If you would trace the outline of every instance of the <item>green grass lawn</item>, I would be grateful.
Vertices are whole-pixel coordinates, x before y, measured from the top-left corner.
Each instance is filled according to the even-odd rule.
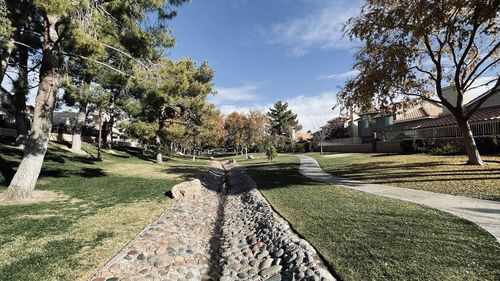
[[[272,164],[262,159],[238,161],[256,181],[262,192],[275,209],[291,223],[294,228],[316,247],[343,280],[500,280],[500,246],[492,236],[474,224],[449,214],[410,203],[381,197],[332,185],[316,182],[298,174],[299,160],[293,156],[281,156]]]
[[[175,184],[198,175],[206,168],[207,161],[200,160],[195,162],[179,159],[165,159],[165,164],[157,165],[148,158],[122,151],[111,153],[103,152],[103,162],[95,161],[91,156],[79,156],[67,151],[57,144],[51,144],[36,189],[56,192],[59,196],[55,201],[25,205],[0,206],[0,216],[2,220],[0,227],[0,280],[86,280],[124,245],[138,234],[143,227],[155,220],[171,201],[164,195]],[[0,192],[5,189],[22,156],[21,151],[6,144],[0,144]],[[91,145],[85,144],[85,149],[95,155],[95,150]]]
[[[358,153],[342,153],[326,154],[322,156],[318,153],[310,153],[309,155],[315,158],[324,170],[333,174],[352,178],[367,182],[403,187],[477,198],[500,201],[500,156],[483,156],[487,165],[483,167],[464,165],[466,161],[466,156],[437,156],[421,154],[415,155],[405,155]]]

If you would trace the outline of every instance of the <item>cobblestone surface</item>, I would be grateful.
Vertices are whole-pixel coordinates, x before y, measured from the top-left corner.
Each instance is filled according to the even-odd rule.
[[[213,264],[212,251],[219,251],[211,246],[213,237],[217,237],[215,228],[218,212],[220,197],[218,193],[224,177],[224,172],[219,165],[211,168],[209,172],[201,179],[204,186],[203,195],[196,200],[178,200],[153,223],[144,229],[139,236],[125,247],[90,280],[98,281],[133,280],[216,280],[218,273],[212,271],[219,266]]]
[[[292,230],[287,222],[275,213],[257,188],[255,182],[240,169],[233,164],[227,164],[225,168],[229,170],[228,177],[228,186],[226,192],[222,230],[223,239],[221,260],[222,268],[220,280],[266,280],[270,281],[287,280],[335,280],[331,274],[326,270],[313,247],[306,241],[298,237]]]
[[[100,270],[91,280],[98,281],[137,280],[217,280],[225,281],[242,280],[264,280],[269,281],[292,280],[335,280],[325,268],[314,249],[308,242],[300,238],[293,232],[288,223],[275,213],[257,188],[255,182],[233,163],[225,163],[223,168],[219,162],[214,162],[211,169],[200,178],[203,186],[202,195],[195,200],[179,199],[153,223],[147,227]]]

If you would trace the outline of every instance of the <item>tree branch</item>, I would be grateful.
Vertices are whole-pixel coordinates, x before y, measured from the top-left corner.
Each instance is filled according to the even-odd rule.
[[[443,102],[430,98],[417,94],[415,94],[405,93],[404,95],[410,96],[414,96],[430,102],[436,103],[442,105],[443,103]]]
[[[22,42],[16,41],[14,39],[13,43],[16,45],[22,46],[27,48],[36,53],[43,54],[42,52]]]
[[[474,75],[478,70],[483,63],[496,52],[497,49],[500,48],[500,40],[481,60],[474,68],[464,82],[465,87],[467,87],[471,85],[477,78],[481,74],[495,63],[499,61],[500,59],[498,59],[498,58],[491,63],[481,71],[479,75],[477,75],[471,82],[471,80]]]
[[[442,91],[442,87],[441,83],[442,79],[442,67],[440,63],[440,59],[439,62],[435,57],[433,53],[432,48],[429,42],[429,40],[427,36],[425,36],[424,41],[424,43],[428,51],[428,53],[431,59],[434,63],[437,69],[436,85],[436,93],[444,106],[446,106],[449,110],[453,112],[456,111],[455,107],[443,96]]]
[[[105,47],[111,49],[120,53],[133,60],[140,65],[145,69],[150,69],[147,66],[135,58],[131,55],[127,53],[126,52],[119,49],[110,45],[104,44],[103,44]]]
[[[132,75],[118,69],[108,64],[91,58],[78,55],[74,54],[65,53],[65,55],[67,55],[71,57],[76,57],[84,60],[88,60],[94,62],[107,68],[114,71],[119,73],[125,76],[131,77],[135,79],[137,79],[136,77]]]
[[[416,66],[412,67],[416,69],[416,70],[426,74],[433,80],[436,82],[437,82],[437,80],[435,76],[431,72],[420,68],[421,67]]]

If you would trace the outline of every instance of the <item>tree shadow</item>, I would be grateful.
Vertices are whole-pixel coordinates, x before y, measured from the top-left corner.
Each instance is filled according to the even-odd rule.
[[[45,161],[50,161],[55,162],[60,164],[64,164],[66,160],[62,156],[55,154],[51,153],[47,153],[45,156],[44,162]]]
[[[8,161],[4,159],[0,156],[0,173],[4,179],[6,185],[10,183],[15,174],[15,170],[11,167],[17,163],[18,162]]]
[[[78,176],[88,178],[92,178],[103,177],[107,175],[105,171],[103,169],[99,168],[84,168],[77,170],[70,170],[51,168],[44,168],[40,173],[40,178],[48,177],[57,178],[69,177],[74,176]]]
[[[22,157],[24,153],[23,152],[21,149],[7,147],[7,146],[0,145],[0,151],[2,155],[18,157]]]
[[[102,177],[107,175],[105,171],[103,169],[99,168],[82,168],[78,173],[80,176],[88,178],[95,177]]]
[[[338,165],[340,167],[330,167],[325,169],[326,172],[336,176],[355,180],[377,184],[383,184],[408,188],[423,189],[466,196],[463,190],[463,186],[469,186],[476,189],[477,193],[473,197],[480,195],[489,200],[499,201],[498,193],[494,189],[494,185],[500,185],[500,166],[473,167],[458,163],[448,163],[435,161],[423,163],[405,163],[380,161],[378,162]]]
[[[130,155],[138,158],[142,160],[154,163],[156,163],[156,159],[154,159],[148,154],[144,154],[143,150],[140,148],[127,147],[119,146],[115,146],[117,147],[113,147],[113,149],[119,151],[124,152],[128,154],[128,156],[120,156],[123,158],[130,158]],[[119,157],[121,157],[117,155],[113,155]]]
[[[478,208],[462,208],[460,209],[466,210],[478,212],[490,214],[500,214],[500,209],[496,209]]]
[[[208,171],[204,172],[198,177],[204,187],[210,190],[220,193],[222,190],[225,178],[225,172],[223,169],[215,168],[210,168]]]
[[[193,166],[178,166],[174,167],[169,167],[161,171],[168,174],[182,174],[181,178],[187,180],[199,177],[202,173],[204,171],[201,171],[199,167]]]
[[[289,188],[289,186],[298,184],[302,186],[317,186],[318,182],[302,175],[298,171],[299,164],[291,163],[276,163],[271,165],[267,164],[260,164],[243,167],[244,171],[255,181],[259,189],[263,190],[281,188]]]

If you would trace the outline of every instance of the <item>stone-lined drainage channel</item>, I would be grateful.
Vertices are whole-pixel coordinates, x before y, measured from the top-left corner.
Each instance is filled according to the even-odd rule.
[[[179,199],[153,223],[147,227],[91,278],[96,281],[137,280],[217,280],[225,281],[242,280],[264,280],[268,281],[291,280],[335,280],[323,263],[312,246],[293,231],[288,223],[275,212],[257,189],[255,182],[240,168],[234,164],[214,162],[211,168],[200,179],[203,185],[203,193],[194,200]]]

